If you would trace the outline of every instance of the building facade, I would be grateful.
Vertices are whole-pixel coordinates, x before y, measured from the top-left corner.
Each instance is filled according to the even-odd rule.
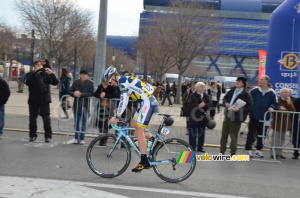
[[[200,76],[202,75],[206,77],[223,76],[245,76],[249,81],[254,83],[257,81],[258,73],[258,49],[267,50],[268,25],[272,12],[285,0],[197,0],[200,2],[213,7],[214,8],[213,15],[224,20],[225,35],[223,39],[219,42],[220,50],[216,55],[196,58],[194,61],[194,65],[205,69],[207,73],[197,74]],[[140,28],[147,23],[147,22],[154,14],[158,13],[162,14],[168,12],[169,6],[169,0],[144,0],[144,11],[140,16]]]

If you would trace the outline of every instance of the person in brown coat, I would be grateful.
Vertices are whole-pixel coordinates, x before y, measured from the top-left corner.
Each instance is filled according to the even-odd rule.
[[[160,92],[161,92],[162,86],[161,87],[157,81],[156,86],[156,87],[153,94],[157,101],[159,100],[159,96]]]
[[[282,147],[285,141],[286,132],[291,130],[291,117],[289,113],[277,112],[278,113],[273,113],[273,125],[272,127],[274,131],[272,135],[272,146],[274,146],[274,142],[276,147]],[[278,99],[278,106],[277,110],[280,111],[288,111],[295,112],[296,110],[290,97],[290,93],[289,89],[285,88],[281,89],[280,94],[281,95]],[[276,158],[280,157],[282,159],[286,159],[286,157],[282,156],[282,149],[275,149]],[[271,148],[270,152],[271,156],[272,159],[274,157]]]

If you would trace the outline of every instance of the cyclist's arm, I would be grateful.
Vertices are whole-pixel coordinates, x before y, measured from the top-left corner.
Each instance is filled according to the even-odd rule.
[[[128,89],[126,88],[122,88],[122,90],[120,86],[121,95],[120,100],[120,102],[118,108],[118,110],[116,116],[119,120],[121,117],[121,116],[125,110],[127,106],[129,100],[128,93]]]

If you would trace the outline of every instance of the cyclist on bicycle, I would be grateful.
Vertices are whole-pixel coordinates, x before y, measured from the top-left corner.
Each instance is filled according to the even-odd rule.
[[[152,86],[146,83],[145,83],[134,77],[126,76],[121,76],[118,74],[116,69],[111,66],[105,71],[103,78],[104,82],[105,81],[111,80],[111,86],[119,86],[121,93],[120,101],[117,112],[116,117],[111,118],[108,123],[108,125],[112,124],[116,124],[127,107],[129,96],[134,100],[140,103],[140,107],[135,114],[131,123],[131,127],[136,129],[135,131],[135,135],[137,139],[141,154],[141,160],[139,164],[131,172],[139,172],[144,169],[149,169],[150,165],[147,159],[147,146],[146,137],[149,141],[154,139],[150,133],[145,131],[150,121],[153,114],[158,112],[157,100],[155,98],[152,94],[154,90]]]

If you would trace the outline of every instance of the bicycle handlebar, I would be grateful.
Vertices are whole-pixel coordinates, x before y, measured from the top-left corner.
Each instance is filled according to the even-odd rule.
[[[125,130],[135,130],[135,128],[126,128],[128,127],[124,128],[120,127],[116,125],[112,124],[112,126],[111,124],[112,128],[118,131]]]

